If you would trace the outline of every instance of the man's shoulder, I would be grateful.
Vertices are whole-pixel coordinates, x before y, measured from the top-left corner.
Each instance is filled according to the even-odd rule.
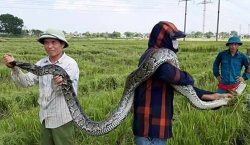
[[[243,52],[238,50],[238,53],[243,56],[246,57],[248,57],[247,54],[243,53]]]
[[[74,62],[76,63],[75,59],[70,56],[66,54],[65,53],[65,58],[67,61]]]
[[[42,65],[46,63],[49,59],[48,57],[43,57],[45,58],[42,58],[35,63],[38,65]]]
[[[224,54],[222,53],[228,53],[228,49],[224,49],[226,50],[222,50],[218,53]]]
[[[217,57],[220,57],[226,55],[228,52],[227,48],[226,50],[222,50],[218,52]]]
[[[63,57],[65,58],[62,59],[63,63],[65,63],[74,65],[78,65],[75,59],[71,57],[65,53]]]

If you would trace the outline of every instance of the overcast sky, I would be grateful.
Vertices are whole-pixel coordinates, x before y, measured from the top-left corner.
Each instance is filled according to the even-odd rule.
[[[43,31],[48,28],[58,28],[68,32],[87,32],[85,31],[94,32],[111,32],[115,31],[122,32],[128,31],[145,33],[150,32],[154,24],[160,21],[171,21],[176,25],[178,29],[184,31],[185,5],[185,0],[0,0],[0,14],[4,14],[8,13],[23,19],[24,25],[27,29],[39,29]],[[239,34],[248,34],[250,27],[250,0],[220,0],[220,11],[219,32],[229,32],[233,30],[238,31]],[[218,0],[206,0],[208,4],[204,5],[204,0],[191,0],[187,2],[186,28],[186,32],[197,31],[206,32],[211,31],[216,33],[218,10]]]

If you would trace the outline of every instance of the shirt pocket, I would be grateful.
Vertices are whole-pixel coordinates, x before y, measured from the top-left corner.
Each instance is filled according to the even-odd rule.
[[[228,74],[230,73],[230,62],[227,60],[223,60],[221,61],[221,65],[222,77],[223,77]]]
[[[52,76],[53,75],[45,75],[41,77],[40,76],[39,80],[41,83],[41,85],[46,86],[51,86]]]
[[[222,60],[221,63],[222,63],[222,67],[228,67],[230,65],[228,60]]]
[[[237,71],[241,71],[242,67],[242,65],[241,60],[237,59],[235,59],[233,63],[236,70]]]

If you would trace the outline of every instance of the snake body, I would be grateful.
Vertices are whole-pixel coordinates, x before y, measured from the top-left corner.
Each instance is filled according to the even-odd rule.
[[[59,66],[51,64],[52,65],[40,66],[34,65],[30,63],[15,61],[11,63],[13,66],[17,66],[34,74],[40,76],[49,74],[62,76],[63,80],[61,88],[72,117],[75,123],[84,131],[88,134],[93,135],[102,135],[108,133],[114,129],[125,119],[129,112],[133,104],[135,88],[150,77],[160,65],[168,61],[172,61],[178,68],[178,61],[177,57],[175,53],[168,49],[157,49],[150,53],[145,59],[139,67],[132,72],[127,76],[123,93],[119,103],[113,111],[107,118],[102,121],[98,122],[93,121],[87,117],[80,105],[70,79],[66,71]],[[172,85],[174,89],[180,93],[187,98],[191,105],[199,109],[212,109],[220,106],[227,105],[228,99],[222,99],[206,102],[199,99],[194,90],[192,86],[182,86]]]

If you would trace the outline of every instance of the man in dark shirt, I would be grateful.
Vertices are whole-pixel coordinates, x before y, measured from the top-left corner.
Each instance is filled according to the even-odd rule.
[[[134,110],[133,131],[135,138],[135,143],[138,145],[166,145],[167,139],[172,137],[172,128],[173,106],[174,89],[172,88],[171,84],[178,85],[194,85],[194,80],[191,75],[186,72],[181,70],[176,67],[170,62],[161,65],[152,76],[137,87],[135,91],[134,106]],[[143,53],[140,59],[139,66],[148,54],[156,49],[169,49],[175,52],[178,52],[178,41],[175,39],[183,38],[187,35],[177,29],[173,23],[165,21],[161,21],[154,26],[151,32],[150,37],[148,42],[148,46],[147,50]],[[222,97],[232,97],[232,94],[220,94],[212,92],[199,89],[195,87],[194,88],[196,92],[199,97],[204,100],[213,100],[218,99]]]
[[[240,83],[250,78],[250,69],[248,56],[242,52],[237,49],[243,44],[238,36],[233,36],[229,38],[227,44],[226,42],[226,46],[228,47],[228,49],[220,51],[216,57],[213,64],[213,73],[219,83],[218,84],[217,92],[220,93],[224,93],[232,91],[236,88],[237,88]],[[241,76],[242,68],[245,67],[244,71]]]

